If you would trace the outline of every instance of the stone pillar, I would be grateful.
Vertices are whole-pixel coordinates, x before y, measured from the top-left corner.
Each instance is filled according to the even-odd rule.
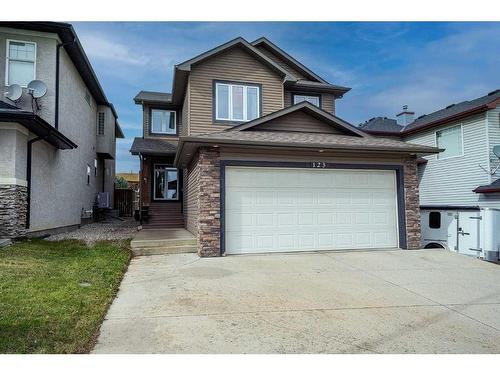
[[[26,231],[27,199],[27,187],[18,185],[0,185],[0,238],[14,238],[24,235]]]
[[[421,246],[421,228],[420,219],[419,196],[419,188],[418,171],[415,157],[405,161],[404,166],[404,182],[405,204],[406,229],[407,243],[407,249],[419,249]]]
[[[198,253],[200,257],[220,256],[220,233],[221,229],[220,216],[220,151],[216,148],[205,147],[200,149],[198,161],[199,175],[198,210]]]

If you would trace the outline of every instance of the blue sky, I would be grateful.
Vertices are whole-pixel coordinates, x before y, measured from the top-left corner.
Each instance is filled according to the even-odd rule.
[[[134,137],[141,135],[142,119],[141,108],[133,103],[132,98],[141,90],[170,92],[174,65],[238,36],[251,40],[265,36],[331,83],[352,87],[351,91],[337,102],[337,115],[353,124],[357,124],[377,115],[393,117],[405,103],[419,115],[428,113],[450,104],[484,95],[500,86],[500,23],[424,23],[410,22],[400,23],[366,22],[348,23],[342,22],[320,23],[276,22],[272,23],[224,22],[207,23],[147,22],[77,22],[74,26],[109,100],[115,104],[126,139],[117,141],[117,172],[138,171],[138,160],[128,152]]]

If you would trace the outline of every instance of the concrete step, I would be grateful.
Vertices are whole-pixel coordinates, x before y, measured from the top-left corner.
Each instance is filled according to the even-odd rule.
[[[135,256],[160,255],[165,254],[195,253],[197,252],[196,244],[195,246],[180,246],[158,247],[140,247],[136,248],[132,247],[132,251]]]
[[[194,238],[185,238],[187,239],[179,238],[173,239],[151,239],[137,240],[135,239],[131,241],[131,249],[138,248],[147,248],[164,247],[187,246],[192,246],[196,247],[198,241]]]

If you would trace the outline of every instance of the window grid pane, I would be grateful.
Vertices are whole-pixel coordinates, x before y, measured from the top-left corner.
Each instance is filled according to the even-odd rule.
[[[8,75],[8,85],[17,84],[26,87],[29,82],[35,79],[35,70],[36,48],[34,43],[11,41],[9,40],[7,61],[8,65],[7,69]]]
[[[174,111],[152,110],[151,115],[151,132],[161,134],[176,134],[175,113]]]
[[[297,104],[303,101],[305,101],[309,102],[314,105],[319,107],[320,103],[319,96],[315,96],[311,95],[312,96],[304,95],[294,95],[293,98],[293,104]]]
[[[216,116],[216,120],[241,121],[247,121],[255,119],[259,116],[259,87],[233,84],[216,83],[216,101],[215,106]]]

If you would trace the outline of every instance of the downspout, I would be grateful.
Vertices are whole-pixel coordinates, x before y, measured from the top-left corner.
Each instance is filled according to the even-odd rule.
[[[27,144],[27,167],[26,171],[27,175],[26,179],[27,181],[27,199],[26,222],[25,226],[28,230],[30,226],[30,216],[31,194],[31,182],[32,150],[32,146],[34,143],[44,139],[44,138],[40,137],[36,137],[36,138],[29,140]]]
[[[60,78],[59,80],[60,72],[60,49],[61,47],[69,45],[75,43],[75,39],[72,40],[72,41],[64,43],[58,43],[56,47],[56,58],[55,89],[55,110],[54,125],[55,129],[58,129],[59,117],[59,88]]]

